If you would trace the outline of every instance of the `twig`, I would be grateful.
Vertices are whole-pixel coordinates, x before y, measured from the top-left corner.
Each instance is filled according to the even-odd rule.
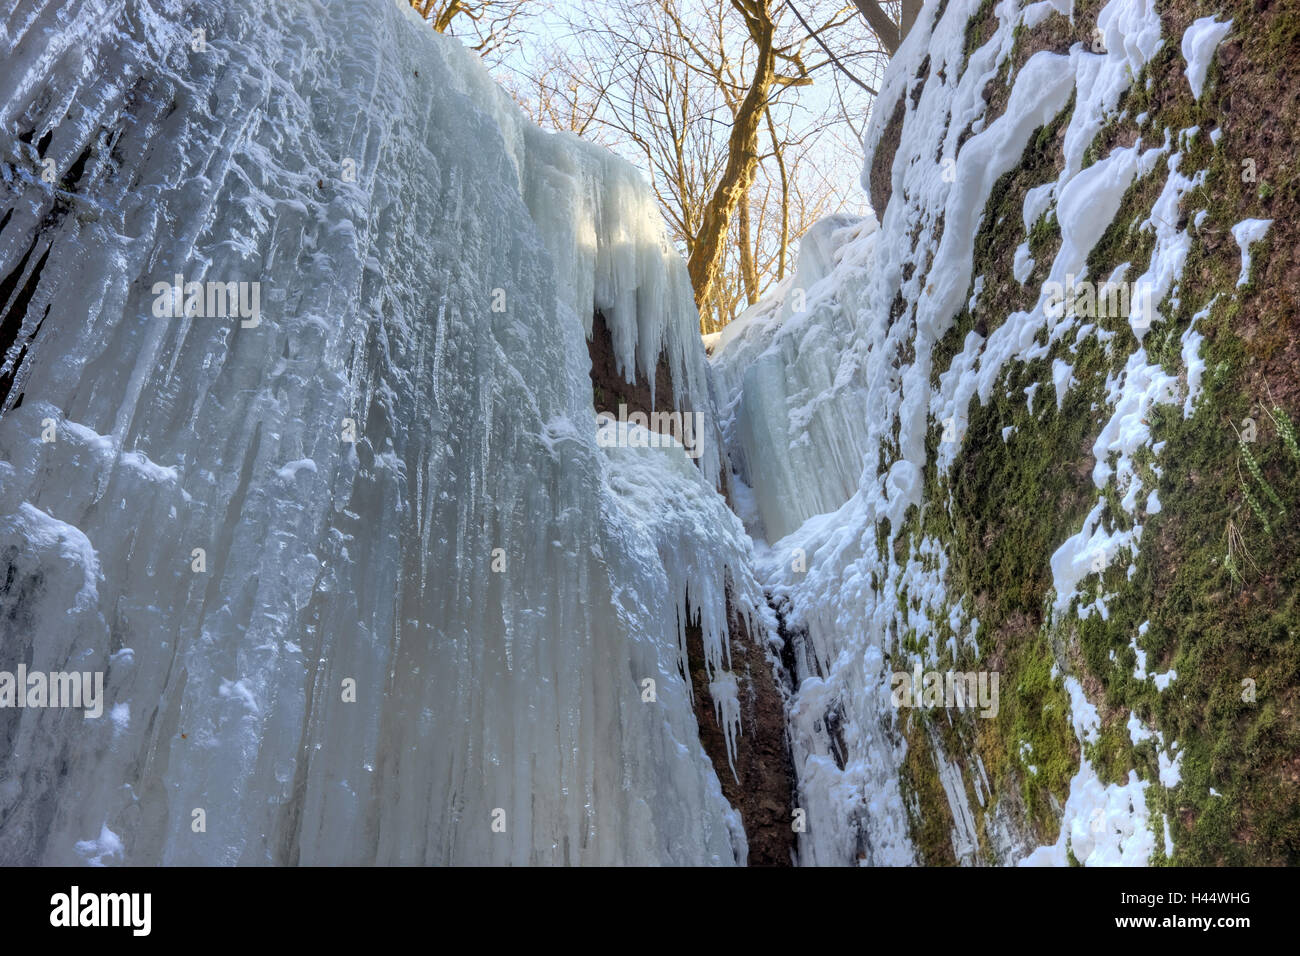
[[[846,75],[856,84],[874,97],[878,95],[877,91],[859,79],[845,67],[841,64],[839,60],[793,5],[792,0],[786,0],[786,5],[800,22],[808,33],[826,53],[835,67]]]

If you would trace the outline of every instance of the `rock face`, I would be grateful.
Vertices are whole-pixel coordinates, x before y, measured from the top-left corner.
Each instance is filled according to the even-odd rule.
[[[731,672],[737,680],[741,734],[734,744],[734,754],[729,754],[725,730],[710,692],[709,678],[703,665],[702,640],[698,627],[687,627],[689,659],[702,662],[691,666],[691,679],[701,740],[717,772],[724,795],[741,816],[748,843],[749,866],[793,866],[795,861],[796,832],[794,828],[795,782],[788,741],[789,677],[769,646],[754,640],[743,617],[729,608],[731,627]]]
[[[1296,273],[1294,148],[1300,130],[1292,13],[1282,4],[1156,4],[1148,0],[1018,3],[954,0],[927,5],[888,69],[870,123],[863,177],[877,220],[827,224],[813,244],[815,264],[725,330],[711,351],[715,397],[765,589],[781,610],[794,680],[790,734],[800,804],[810,822],[798,845],[800,863],[1095,864],[1295,862],[1300,852],[1293,754],[1300,741],[1294,645],[1300,577],[1300,483],[1295,314],[1282,300]],[[898,674],[998,676],[997,707],[899,698]],[[1269,700],[1257,695],[1267,669]]]
[[[592,329],[588,342],[588,351],[590,355],[594,410],[617,416],[621,404],[630,412],[672,412],[675,408],[671,372],[666,355],[661,353],[655,364],[654,385],[652,389],[649,379],[638,371],[633,382],[625,381],[625,371],[620,369],[606,317],[598,310],[592,319]]]
[[[694,609],[687,609],[685,629],[686,656],[700,740],[718,776],[724,796],[740,816],[748,844],[747,863],[752,866],[792,866],[796,834],[792,827],[793,775],[787,735],[789,678],[771,649],[777,642],[759,637],[771,633],[769,624],[755,628],[728,596],[727,613],[730,664],[727,671],[735,678],[740,732],[729,744],[726,722],[710,685],[718,675],[711,671],[702,628],[693,621]],[[616,413],[621,403],[629,413],[674,410],[674,395],[665,360],[657,363],[654,396],[646,377],[639,374],[629,384],[619,372],[604,317],[597,312],[589,345],[595,410]]]

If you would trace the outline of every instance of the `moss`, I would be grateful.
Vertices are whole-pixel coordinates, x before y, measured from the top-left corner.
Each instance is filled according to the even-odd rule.
[[[1117,713],[1100,728],[1096,743],[1090,749],[1090,757],[1095,770],[1101,779],[1118,782],[1126,779],[1130,770],[1135,766],[1135,756],[1128,730],[1126,717]]]
[[[958,862],[950,839],[954,823],[943,788],[938,775],[923,710],[912,710],[904,720],[904,734],[907,744],[907,753],[900,772],[900,790],[908,815],[912,838],[923,865],[954,865]]]
[[[1010,693],[1004,694],[998,719],[1009,762],[1021,763],[1021,795],[1029,812],[1030,820],[1043,842],[1051,842],[1058,822],[1059,806],[1068,795],[1069,781],[1079,767],[1079,757],[1069,718],[1069,700],[1060,677],[1052,677],[1053,656],[1046,635],[1040,631],[1036,639],[1023,642],[1009,649],[1004,670]]]
[[[995,4],[994,0],[981,0],[981,4],[967,24],[965,34],[964,53],[967,58],[992,37],[997,25],[997,18],[994,12]]]
[[[1183,336],[1196,313],[1215,302],[1197,322],[1206,369],[1194,415],[1184,419],[1181,402],[1152,409],[1146,421],[1162,453],[1140,450],[1133,458],[1143,489],[1159,489],[1161,513],[1126,515],[1115,488],[1093,488],[1091,447],[1108,411],[1105,386],[1138,346],[1123,316],[1097,320],[1112,341],[1055,342],[1045,357],[1005,367],[986,405],[972,401],[963,446],[945,475],[934,467],[942,423],[930,423],[923,509],[898,532],[909,545],[923,534],[939,538],[950,556],[948,594],[981,620],[979,665],[1001,673],[1001,712],[993,721],[965,717],[909,743],[908,790],[917,807],[936,806],[934,821],[920,815],[911,822],[926,860],[948,861],[950,816],[932,775],[935,740],[952,759],[974,752],[982,758],[995,794],[989,808],[972,807],[980,823],[999,801],[1010,801],[1042,843],[1056,840],[1060,809],[1080,757],[1057,664],[1080,679],[1101,716],[1098,737],[1084,749],[1103,781],[1118,782],[1134,771],[1146,782],[1159,864],[1274,864],[1300,861],[1300,494],[1300,468],[1262,407],[1271,381],[1292,420],[1300,416],[1294,320],[1282,289],[1294,287],[1288,209],[1300,202],[1293,101],[1248,95],[1228,67],[1216,62],[1199,103],[1187,90],[1180,51],[1169,38],[1120,101],[1127,116],[1107,124],[1086,150],[1085,165],[1142,136],[1149,147],[1169,131],[1182,155],[1181,171],[1205,170],[1204,183],[1185,198],[1178,225],[1205,209],[1176,289],[1142,343],[1148,359],[1181,376]],[[1057,177],[1060,163],[1059,133],[1073,105],[1032,137],[1020,163],[992,191],[975,244],[973,277],[985,276],[983,289],[932,352],[931,378],[936,385],[972,332],[987,336],[1013,311],[1032,308],[1034,292],[1010,280],[1010,257],[1024,237],[1020,215],[1026,190]],[[1108,613],[1050,623],[1050,557],[1101,495],[1108,528],[1143,525],[1139,551],[1082,582],[1089,601],[1103,596]],[[1128,188],[1115,218],[1088,256],[1088,274],[1101,277],[1127,261],[1131,280],[1150,264],[1154,231],[1141,228],[1169,173],[1162,161]],[[1253,22],[1235,61],[1260,70],[1300,42],[1300,20],[1232,1],[1220,14]],[[1162,735],[1164,750],[1181,754],[1181,784],[1168,790],[1159,785],[1156,741],[1133,745],[1126,727],[1130,711]],[[1253,250],[1250,282],[1238,289],[1239,252],[1228,230],[1245,217],[1274,218],[1274,231]],[[1029,248],[1041,271],[1060,248],[1055,218],[1045,215],[1029,230]],[[1250,447],[1264,481],[1238,470],[1237,424],[1249,415],[1258,423],[1258,441]],[[1178,671],[1165,692],[1134,676],[1133,641],[1143,623],[1147,673]],[[1060,43],[1090,36],[1099,2],[1091,0],[1073,24],[1049,17]],[[1273,514],[1263,484],[1273,489],[1284,510],[1265,535],[1243,494],[1247,486]],[[1048,371],[1057,357],[1072,364],[1075,383],[1058,411]],[[991,4],[985,2],[967,26],[967,53],[986,41],[993,28]],[[1183,29],[1195,14],[1161,0],[1167,31]],[[1012,58],[1020,63],[1044,39],[1020,30]],[[1242,157],[1258,159],[1260,181],[1242,182]],[[1170,859],[1163,854],[1165,819],[1176,847]],[[1031,412],[1023,389],[1040,385]],[[1226,133],[1216,145],[1207,132],[1218,124]],[[1237,556],[1237,575],[1226,564],[1230,544]],[[1178,134],[1196,124],[1204,131],[1193,139]],[[952,636],[944,621],[934,621],[939,637]]]

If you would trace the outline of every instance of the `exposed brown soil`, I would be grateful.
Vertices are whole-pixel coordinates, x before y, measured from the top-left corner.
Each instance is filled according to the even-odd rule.
[[[736,741],[734,773],[728,759],[724,729],[719,725],[709,693],[701,628],[692,625],[687,627],[687,643],[695,708],[701,741],[715,768],[727,799],[740,814],[749,844],[749,866],[792,866],[795,838],[792,827],[793,771],[787,742],[785,702],[773,673],[773,666],[764,649],[753,641],[746,625],[729,601],[728,608],[731,636],[731,665],[740,688],[741,734]]]
[[[626,404],[629,413],[639,410],[648,414],[653,411],[673,411],[674,393],[669,365],[666,354],[661,353],[655,372],[654,402],[652,408],[650,383],[639,368],[634,370],[635,380],[629,383],[619,371],[610,332],[605,317],[598,309],[594,314],[592,335],[588,342],[593,390],[593,401],[596,412],[608,412],[617,416],[620,404]]]

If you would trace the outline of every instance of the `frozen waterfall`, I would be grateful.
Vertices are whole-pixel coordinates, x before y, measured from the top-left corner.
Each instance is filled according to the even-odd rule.
[[[21,0],[0,19],[0,343],[5,349],[0,376],[0,670],[104,672],[104,716],[57,708],[0,709],[0,862],[8,864],[743,863],[746,837],[700,744],[688,686],[679,673],[686,610],[699,615],[712,670],[727,668],[726,588],[740,614],[769,615],[751,569],[750,539],[717,491],[720,457],[690,286],[636,170],[599,149],[533,128],[458,42],[435,35],[399,0],[278,3],[267,0]],[[698,468],[679,448],[598,448],[586,339],[596,307],[607,317],[622,368],[649,376],[666,351],[678,404],[710,423]]]

